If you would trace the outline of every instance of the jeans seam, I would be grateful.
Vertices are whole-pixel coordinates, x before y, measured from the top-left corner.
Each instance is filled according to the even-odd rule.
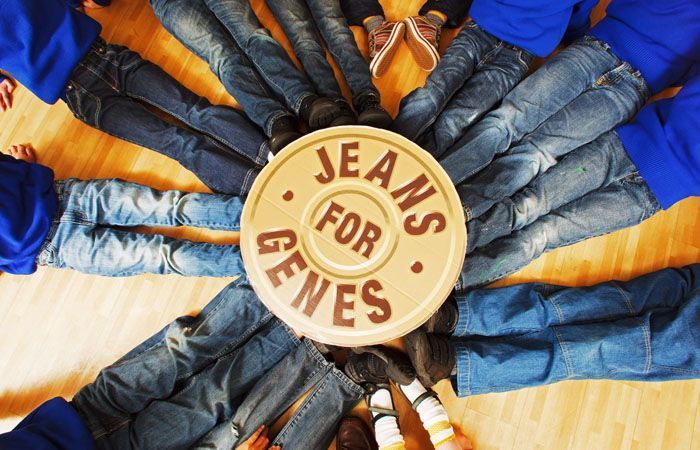
[[[565,324],[565,316],[562,309],[554,297],[552,297],[549,301],[552,305],[559,320],[560,325],[561,324]]]
[[[646,354],[646,360],[644,370],[645,375],[651,371],[652,363],[651,334],[643,320],[636,318],[636,319],[641,325],[642,330],[644,337],[644,343]]]
[[[622,287],[617,284],[618,283],[613,282],[612,284],[621,296],[627,308],[630,315],[634,315],[636,313],[634,308],[629,298]]]
[[[573,376],[574,372],[572,363],[570,359],[569,353],[561,336],[556,326],[551,328],[557,340],[562,351],[563,356],[564,360],[567,370],[567,377]]]

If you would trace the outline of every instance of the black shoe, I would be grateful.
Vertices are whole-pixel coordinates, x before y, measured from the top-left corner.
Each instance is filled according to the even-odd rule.
[[[336,102],[340,108],[341,114],[331,122],[330,127],[342,126],[353,125],[357,125],[357,118],[355,114],[348,103],[344,100],[336,100]]]
[[[290,116],[282,116],[275,120],[272,126],[269,142],[272,153],[276,155],[278,153],[285,147],[301,137],[303,135],[298,131],[295,119]]]
[[[342,347],[329,344],[326,344],[309,339],[310,341],[316,348],[321,353],[325,355],[326,354],[333,353],[341,351],[344,348]]]
[[[404,341],[408,355],[415,369],[419,381],[427,388],[434,386],[437,382],[450,376],[456,363],[456,353],[446,336],[431,334],[426,333],[421,327],[404,337]]]
[[[300,116],[308,125],[312,131],[328,127],[337,117],[341,115],[341,109],[339,105],[330,98],[313,96],[309,97],[304,100],[300,109]]]
[[[393,120],[389,113],[380,105],[379,100],[371,96],[369,99],[358,106],[359,115],[358,118],[358,124],[378,128],[389,129],[393,122]]]
[[[450,296],[439,309],[422,327],[427,333],[442,334],[448,335],[452,333],[456,327],[459,316],[458,308],[455,300],[453,296]]]
[[[345,366],[344,371],[348,377],[358,384],[368,383],[377,384],[385,383],[390,379],[397,383],[405,385],[411,383],[416,377],[415,371],[407,357],[401,352],[385,347],[361,347],[365,352],[357,353],[355,348],[349,353],[347,362]],[[373,350],[371,353],[369,349],[376,349],[376,354]]]

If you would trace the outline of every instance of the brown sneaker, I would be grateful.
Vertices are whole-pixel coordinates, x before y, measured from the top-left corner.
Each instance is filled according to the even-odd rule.
[[[404,36],[405,28],[405,24],[398,22],[386,22],[369,33],[370,65],[370,70],[373,77],[378,78],[385,74]]]
[[[406,42],[416,61],[419,67],[426,71],[431,71],[435,69],[440,59],[438,48],[441,32],[441,28],[428,19],[422,16],[414,16],[404,20],[406,27]]]
[[[357,417],[351,416],[347,416],[341,420],[337,433],[336,444],[336,450],[376,450],[377,446],[374,436],[363,420]]]

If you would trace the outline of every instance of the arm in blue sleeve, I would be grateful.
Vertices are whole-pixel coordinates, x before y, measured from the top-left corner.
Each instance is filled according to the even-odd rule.
[[[598,4],[598,0],[583,0],[583,1],[574,5],[570,21],[563,39],[564,43],[568,44],[586,34],[590,28],[591,24],[590,19],[590,15],[594,7]]]

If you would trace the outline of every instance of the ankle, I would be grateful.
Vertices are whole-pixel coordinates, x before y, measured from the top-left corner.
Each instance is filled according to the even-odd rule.
[[[370,33],[375,29],[384,24],[386,21],[384,17],[380,15],[375,16],[371,16],[364,19],[363,24],[364,27],[367,32]]]
[[[439,28],[443,27],[447,20],[447,16],[443,13],[439,11],[435,10],[430,10],[423,16],[434,24]]]

